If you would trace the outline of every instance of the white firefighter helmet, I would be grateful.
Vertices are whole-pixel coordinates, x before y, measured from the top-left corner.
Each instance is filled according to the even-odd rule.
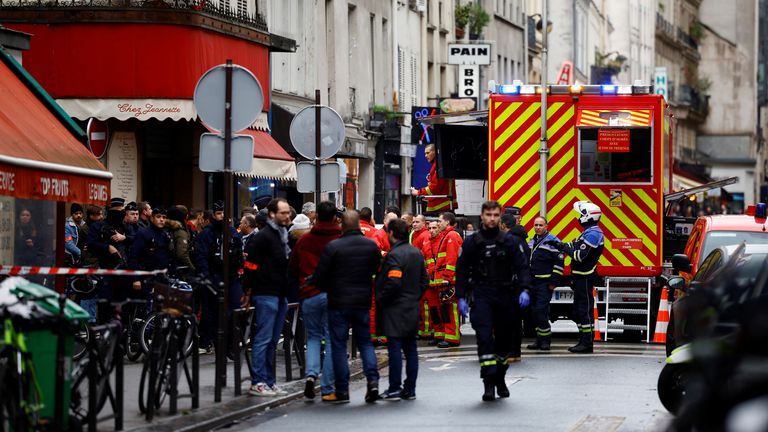
[[[598,222],[602,214],[600,207],[595,204],[588,201],[577,201],[573,206],[574,210],[579,214],[579,221],[583,224],[591,222]]]

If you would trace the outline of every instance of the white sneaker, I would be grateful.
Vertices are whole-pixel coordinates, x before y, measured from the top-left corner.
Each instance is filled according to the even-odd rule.
[[[274,394],[277,395],[287,395],[288,393],[287,391],[281,388],[275,384],[273,384],[273,385],[269,387]]]
[[[267,397],[275,396],[276,394],[274,390],[264,383],[258,383],[253,385],[249,389],[249,394],[254,396]]]

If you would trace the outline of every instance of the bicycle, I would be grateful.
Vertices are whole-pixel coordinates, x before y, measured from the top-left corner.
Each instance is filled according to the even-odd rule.
[[[29,430],[34,430],[38,428],[40,419],[39,412],[42,408],[41,392],[30,353],[27,351],[23,333],[16,331],[13,318],[4,318],[4,343],[0,344],[0,386],[3,390],[0,394],[0,431],[12,430],[16,431]],[[1,315],[6,315],[4,310]]]
[[[193,368],[196,361],[197,323],[190,304],[193,292],[189,284],[170,283],[170,285],[154,284],[155,309],[159,309],[150,322],[152,326],[152,335],[148,340],[143,332],[148,350],[142,369],[139,387],[139,410],[151,419],[155,411],[161,408],[167,396],[171,396],[170,409],[172,415],[176,410],[176,399],[178,395],[178,369],[180,365],[190,389],[190,395],[193,399],[193,409],[196,405],[197,391],[197,378],[192,376],[195,371],[191,370],[186,360],[190,351],[193,356]],[[210,285],[210,282],[200,280],[202,284]]]
[[[138,344],[141,351],[145,356],[149,353],[151,345],[157,313],[153,313],[144,319],[137,334]],[[153,282],[165,284],[182,291],[192,291],[193,289],[191,284],[176,277],[162,277],[158,276],[153,278]],[[186,358],[190,354],[192,347],[192,337],[186,339],[184,355]],[[198,284],[205,285],[210,283],[198,277],[188,275],[185,278]]]
[[[104,323],[95,325],[87,325],[77,330],[82,333],[79,343],[84,344],[83,352],[73,359],[72,382],[70,397],[70,411],[83,422],[93,422],[109,400],[115,416],[119,415],[117,407],[123,405],[118,401],[122,396],[117,389],[113,389],[110,378],[117,367],[122,364],[121,360],[123,353],[128,352],[131,345],[131,325],[136,318],[132,318],[146,308],[147,301],[140,299],[129,299],[124,301],[108,303],[102,300],[99,304],[99,315]],[[120,311],[128,310],[127,319],[121,319]],[[83,385],[88,380],[87,388]],[[128,327],[123,323],[128,321]],[[125,355],[130,359],[131,355]]]

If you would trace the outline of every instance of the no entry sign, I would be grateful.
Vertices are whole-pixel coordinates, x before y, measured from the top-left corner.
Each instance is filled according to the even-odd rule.
[[[602,128],[598,130],[598,139],[597,143],[598,147],[598,152],[630,152],[630,129],[608,128]]]

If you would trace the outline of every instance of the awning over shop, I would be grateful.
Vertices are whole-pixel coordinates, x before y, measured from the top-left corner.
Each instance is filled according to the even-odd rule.
[[[156,119],[162,121],[168,119],[176,121],[184,120],[193,121],[198,117],[192,100],[184,99],[81,99],[58,99],[57,103],[72,117],[83,121],[93,118],[104,121],[112,118],[123,121],[131,119],[141,120]],[[251,127],[258,130],[268,131],[269,129],[266,113],[261,113]]]
[[[267,133],[262,131],[247,129],[239,133],[250,135],[254,138],[254,156],[251,171],[247,173],[238,173],[238,175],[250,177],[263,178],[282,180],[296,180],[297,177],[295,160]]]
[[[650,127],[652,119],[653,110],[626,110],[604,109],[579,109],[577,115],[576,125],[580,127]]]
[[[73,131],[82,132],[28,73],[8,54],[0,48],[0,160],[0,194],[19,198],[86,203],[101,205],[106,203],[109,197],[111,175],[77,138]]]

